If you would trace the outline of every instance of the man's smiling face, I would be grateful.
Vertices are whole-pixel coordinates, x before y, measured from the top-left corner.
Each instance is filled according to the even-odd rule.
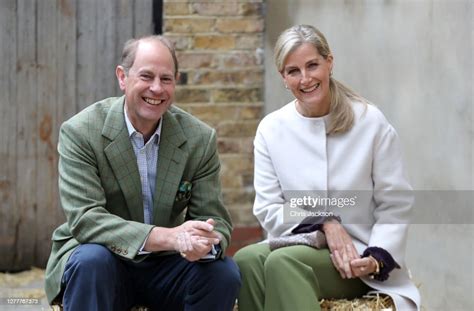
[[[146,135],[155,129],[159,120],[169,107],[173,101],[176,82],[176,76],[174,62],[171,54],[168,48],[163,44],[156,40],[146,40],[138,43],[135,59],[132,66],[127,73],[122,66],[117,66],[117,75],[120,87],[125,94],[125,102],[127,114],[134,127],[143,134]]]

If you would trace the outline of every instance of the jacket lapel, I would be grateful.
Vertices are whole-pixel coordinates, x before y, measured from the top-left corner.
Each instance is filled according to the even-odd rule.
[[[113,104],[109,111],[104,124],[102,135],[112,141],[104,148],[104,152],[107,158],[122,191],[124,196],[133,221],[144,222],[142,194],[140,179],[135,155],[129,137],[125,122],[124,112],[123,114],[124,97],[121,97]]]
[[[177,190],[182,179],[188,153],[179,147],[186,142],[186,138],[180,125],[171,112],[167,111],[163,116],[162,123],[163,121],[159,149],[156,185],[154,199],[154,224],[160,226],[169,226],[171,213],[175,199]]]

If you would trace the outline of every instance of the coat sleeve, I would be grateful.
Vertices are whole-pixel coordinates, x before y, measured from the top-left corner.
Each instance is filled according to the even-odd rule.
[[[371,234],[369,242],[369,246],[377,246],[387,250],[400,265],[404,267],[405,250],[408,227],[410,221],[413,202],[413,192],[405,174],[402,159],[402,154],[398,136],[392,126],[388,125],[375,142],[374,151],[372,176],[374,185],[374,199],[376,207],[374,212],[375,222]]]
[[[126,220],[109,212],[106,208],[106,198],[99,174],[97,160],[89,139],[100,139],[100,133],[89,133],[88,125],[66,122],[60,129],[58,149],[59,155],[59,189],[61,205],[64,211],[69,229],[73,237],[80,243],[93,243],[103,245],[118,255],[133,260],[153,226]]]
[[[216,222],[215,229],[223,235],[225,239],[219,244],[222,250],[221,254],[224,254],[225,250],[230,243],[230,236],[232,229],[232,224],[230,216],[228,212],[224,206],[221,191],[221,187],[219,175],[220,171],[220,163],[217,150],[216,133],[214,129],[212,129],[205,145],[204,153],[194,176],[192,180],[192,195],[188,207],[186,220],[200,220],[205,221],[209,218],[213,218]]]
[[[285,214],[285,206],[286,201],[271,154],[268,148],[266,138],[267,132],[263,129],[261,124],[258,128],[254,142],[254,155],[255,159],[254,172],[254,184],[256,195],[253,208],[253,212],[263,228],[269,234],[269,238],[290,234],[292,229],[298,225]],[[305,212],[298,208],[292,208],[293,211]]]

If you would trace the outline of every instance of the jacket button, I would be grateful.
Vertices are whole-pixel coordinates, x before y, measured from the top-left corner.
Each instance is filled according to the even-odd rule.
[[[117,251],[118,254],[121,254],[122,250],[121,248],[118,248]]]
[[[127,250],[123,250],[123,254],[126,255],[128,254],[128,251]]]
[[[116,248],[113,244],[113,247],[112,245],[110,249],[114,252],[116,251]]]

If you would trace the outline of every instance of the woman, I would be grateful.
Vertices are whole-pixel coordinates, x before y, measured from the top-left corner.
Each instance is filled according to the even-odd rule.
[[[319,230],[325,233],[328,249],[318,249],[303,245],[286,246],[271,251],[268,242],[244,247],[234,257],[241,270],[243,284],[239,297],[239,311],[278,310],[319,310],[318,300],[332,298],[356,298],[374,290],[388,294],[392,297],[398,310],[420,309],[419,292],[409,278],[404,259],[407,228],[412,201],[411,189],[404,174],[397,134],[379,110],[332,77],[334,59],[324,35],[312,26],[298,25],[285,30],[278,39],[275,48],[276,65],[287,88],[295,95],[295,100],[264,118],[259,125],[255,140],[255,194],[254,213],[267,233],[271,244],[273,239],[303,232],[314,234]],[[352,207],[337,208],[338,214],[331,217],[309,217],[299,225],[288,213],[288,202],[295,200],[290,192],[295,190],[318,191],[325,193],[343,193],[348,190],[357,193],[346,202],[356,203]]]

